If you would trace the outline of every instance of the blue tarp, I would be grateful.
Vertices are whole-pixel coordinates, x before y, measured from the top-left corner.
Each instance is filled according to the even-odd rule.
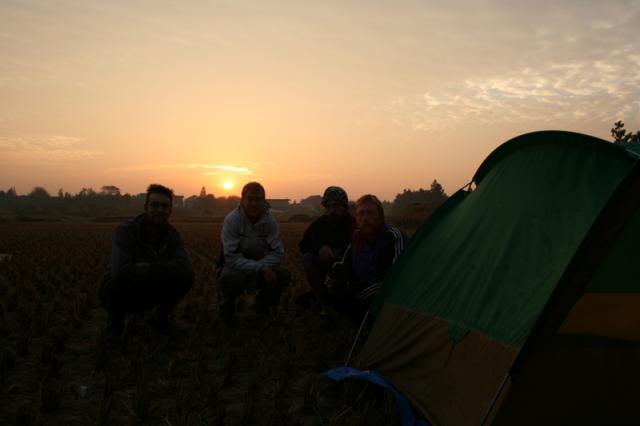
[[[361,379],[382,387],[391,391],[396,401],[401,424],[404,426],[432,426],[428,422],[416,416],[408,400],[392,385],[388,381],[384,376],[374,371],[368,370],[362,371],[349,367],[340,367],[321,373],[325,376],[334,380],[339,381],[349,378]]]

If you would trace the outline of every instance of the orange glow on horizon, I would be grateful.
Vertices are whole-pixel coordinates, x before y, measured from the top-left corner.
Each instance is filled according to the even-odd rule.
[[[390,202],[405,189],[429,188],[435,178],[449,195],[468,183],[484,159],[502,143],[524,133],[546,129],[569,130],[610,140],[610,128],[619,119],[631,133],[640,128],[638,69],[640,49],[630,17],[640,15],[640,2],[624,2],[624,15],[607,2],[549,2],[554,8],[508,2],[428,2],[373,2],[366,7],[349,2],[289,2],[264,8],[257,2],[191,4],[178,12],[151,2],[79,2],[63,0],[51,8],[47,2],[5,2],[1,8],[0,69],[0,192],[15,187],[19,195],[43,185],[50,194],[116,185],[123,193],[140,194],[153,182],[165,184],[186,197],[199,194],[203,185],[214,196],[238,196],[243,184],[255,180],[264,185],[268,198],[300,199],[321,194],[327,186],[341,185],[353,200],[368,192]]]

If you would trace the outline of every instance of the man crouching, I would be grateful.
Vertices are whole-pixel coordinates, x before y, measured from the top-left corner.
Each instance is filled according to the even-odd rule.
[[[124,319],[127,314],[137,313],[152,309],[152,322],[158,328],[165,331],[168,326],[168,316],[173,309],[182,299],[191,287],[194,279],[190,257],[185,248],[181,235],[168,221],[172,211],[173,191],[161,185],[151,184],[147,190],[144,213],[118,226],[112,247],[110,267],[110,273],[102,285],[100,292],[101,305],[108,310],[110,319],[110,331],[116,335],[121,333]]]
[[[347,249],[342,259],[334,264],[327,274],[325,284],[328,288],[329,298],[329,304],[338,312],[358,323],[365,318],[370,318],[367,313],[370,305],[378,291],[382,286],[385,276],[402,251],[406,240],[405,235],[396,227],[385,223],[383,205],[375,195],[367,194],[358,199],[356,203],[356,219],[358,227],[354,235],[352,243]]]
[[[288,284],[291,276],[282,263],[285,253],[278,226],[266,203],[264,186],[257,182],[249,182],[242,189],[240,206],[225,217],[221,234],[225,261],[219,280],[224,300],[219,307],[219,318],[228,325],[234,321],[236,299],[244,291],[257,291],[255,309],[263,312],[278,305],[282,291]]]

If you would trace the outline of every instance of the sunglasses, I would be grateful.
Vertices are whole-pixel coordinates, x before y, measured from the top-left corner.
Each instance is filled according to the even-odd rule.
[[[151,208],[156,209],[160,209],[165,210],[169,209],[170,205],[169,203],[165,202],[150,202],[149,205]]]

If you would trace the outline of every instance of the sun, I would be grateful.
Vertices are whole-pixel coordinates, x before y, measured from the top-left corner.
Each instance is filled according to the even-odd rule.
[[[231,190],[233,187],[233,182],[229,180],[228,180],[223,183],[223,188],[226,190]]]

